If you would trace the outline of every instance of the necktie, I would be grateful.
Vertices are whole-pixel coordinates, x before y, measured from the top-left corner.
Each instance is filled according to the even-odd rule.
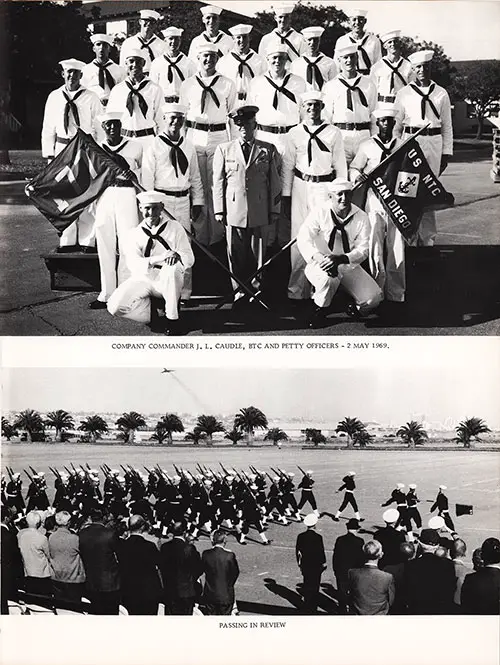
[[[353,100],[352,93],[356,91],[359,95],[360,102],[364,107],[368,107],[368,103],[364,94],[358,85],[362,77],[358,77],[353,84],[349,84],[344,78],[338,77],[339,82],[345,86],[347,90],[347,108],[351,111],[353,111]]]
[[[100,87],[104,89],[107,87],[111,90],[115,86],[115,81],[113,77],[107,68],[113,63],[111,61],[107,63],[103,64],[99,63],[96,59],[92,62],[98,69],[98,82]]]
[[[404,60],[402,57],[397,64],[393,65],[387,58],[383,58],[383,60],[390,70],[391,68],[390,89],[391,94],[394,90],[395,79],[396,75],[400,80],[405,87],[408,83],[404,78],[399,71],[399,69]]]
[[[72,98],[63,90],[63,95],[66,101],[64,112],[64,130],[66,134],[68,132],[69,122],[69,118],[70,112],[73,114],[74,120],[77,127],[81,126],[79,116],[78,109],[75,103],[76,99],[86,90],[84,89],[80,89],[74,94]]]
[[[312,85],[314,81],[317,85],[319,90],[321,90],[324,83],[324,79],[320,70],[317,63],[323,58],[320,55],[314,62],[309,60],[305,55],[304,58],[307,64],[306,73],[306,79],[307,83]]]
[[[293,30],[289,30],[284,36],[282,33],[276,32],[276,34],[280,40],[282,45],[285,45],[292,50],[292,51],[298,58],[300,54],[298,50],[288,38],[293,32]]]
[[[369,35],[368,34],[360,41],[356,40],[350,35],[351,42],[357,45],[358,53],[358,71],[363,74],[369,74],[371,67],[371,61],[364,47],[365,44],[368,39]],[[359,57],[360,55],[364,63],[364,67],[361,67],[359,61]]]
[[[141,227],[143,231],[148,237],[148,239],[144,253],[144,257],[148,258],[151,254],[155,241],[159,242],[167,251],[170,251],[170,247],[165,239],[161,238],[161,233],[165,230],[169,222],[167,221],[157,228],[156,232],[154,233],[150,231],[145,226]]]
[[[129,92],[126,103],[126,107],[131,117],[133,115],[134,107],[134,97],[136,97],[138,102],[139,107],[145,119],[148,109],[148,105],[142,94],[139,92],[148,84],[148,79],[144,79],[137,87],[134,87],[128,80],[124,81],[129,89]]]
[[[252,144],[248,142],[244,141],[242,144],[242,149],[245,161],[246,162],[248,163],[252,148]]]
[[[303,125],[304,130],[309,136],[307,148],[308,162],[309,167],[312,161],[312,153],[313,141],[315,141],[321,151],[325,152],[329,152],[327,146],[319,139],[318,134],[326,128],[328,124],[323,124],[317,129],[313,132],[310,131],[307,125]]]
[[[440,115],[430,97],[436,86],[432,82],[427,93],[423,93],[419,87],[414,84],[410,84],[416,93],[421,96],[421,114],[422,120],[425,120],[426,104],[428,103],[431,109],[435,115],[437,119],[440,119]]]
[[[198,76],[195,77],[202,89],[201,104],[201,113],[204,113],[207,97],[209,95],[211,96],[217,108],[220,108],[220,103],[218,98],[213,88],[213,87],[218,80],[220,75],[216,75],[209,85],[205,85],[203,82]]]
[[[341,235],[342,244],[344,253],[346,254],[350,251],[350,247],[347,233],[345,227],[349,223],[350,219],[343,223],[338,220],[333,211],[330,211],[332,221],[334,225],[328,242],[328,246],[331,251],[333,251],[335,240],[336,234],[338,230]]]
[[[185,77],[178,65],[179,62],[182,58],[182,54],[174,61],[170,59],[167,55],[164,54],[164,57],[168,64],[167,75],[168,82],[172,83],[174,79],[174,72],[176,72],[179,77],[182,83],[185,79]]]
[[[180,147],[184,140],[182,136],[178,143],[174,143],[170,138],[162,134],[159,138],[168,146],[171,148],[170,155],[171,162],[175,172],[176,177],[179,177],[178,169],[179,169],[184,176],[189,166],[187,157]]]
[[[389,144],[385,144],[376,136],[372,136],[374,141],[382,151],[380,162],[387,158],[391,153],[396,143],[396,139],[393,139]]]
[[[237,73],[238,77],[242,78],[244,74],[244,68],[247,67],[250,77],[250,78],[254,78],[254,74],[252,69],[248,63],[248,61],[252,56],[251,52],[247,58],[242,58],[236,52],[231,51],[231,55],[238,61],[238,68]]]
[[[281,85],[277,85],[272,79],[267,76],[264,76],[270,84],[275,90],[273,101],[273,106],[276,111],[278,107],[278,94],[281,93],[294,103],[296,103],[296,99],[294,94],[286,88],[286,84],[287,84],[290,78],[290,73],[284,79]]]
[[[121,169],[127,170],[131,167],[123,156],[119,154],[123,148],[127,145],[128,141],[122,141],[124,142],[115,149],[107,144],[103,143],[102,146],[103,150],[111,156],[117,165],[119,165]]]
[[[206,41],[207,41],[213,44],[217,44],[220,41],[224,34],[223,32],[219,32],[215,37],[211,37],[205,32],[204,31],[203,35]],[[218,50],[219,57],[223,57],[223,52],[219,49]]]
[[[155,37],[154,37],[150,40],[147,42],[143,40],[140,36],[138,36],[138,40],[140,43],[140,50],[145,49],[147,50],[149,57],[150,61],[153,61],[155,57],[153,52],[150,46],[150,44],[154,41]]]

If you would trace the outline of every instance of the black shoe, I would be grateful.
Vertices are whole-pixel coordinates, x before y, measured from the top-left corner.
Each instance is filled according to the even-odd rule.
[[[315,308],[312,315],[309,320],[308,325],[309,329],[316,329],[320,328],[324,326],[326,321],[326,308],[316,307]]]
[[[99,300],[95,300],[91,302],[90,302],[88,306],[89,309],[94,310],[106,309],[107,307],[107,303]]]
[[[355,319],[359,319],[360,318],[360,314],[358,309],[354,303],[351,303],[347,305],[346,310],[346,314],[351,318]]]
[[[163,318],[164,326],[163,331],[165,335],[170,336],[178,336],[183,334],[180,322],[180,319],[172,320],[167,318]]]
[[[332,520],[333,520],[337,522],[339,522],[340,521],[338,517],[334,516],[333,515]]]
[[[273,540],[271,539],[270,539],[263,543],[264,546],[268,546],[272,544]]]

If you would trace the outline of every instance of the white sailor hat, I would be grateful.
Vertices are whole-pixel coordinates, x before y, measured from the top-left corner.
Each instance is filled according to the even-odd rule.
[[[250,486],[250,489],[254,491],[258,489],[258,488],[253,482]]]
[[[314,471],[312,470],[307,470],[306,473],[308,475],[313,475]]]
[[[446,490],[447,488],[447,486],[445,485],[439,485],[439,489],[442,490]]]
[[[314,513],[310,513],[304,518],[303,522],[306,527],[311,527],[317,524],[318,520],[318,516]]]
[[[204,43],[200,43],[196,48],[196,55],[198,55],[209,52],[212,53],[219,54],[219,48],[214,44],[210,42],[206,42]]]
[[[181,478],[179,475],[175,474],[172,479],[173,481],[177,483],[180,482]]]
[[[148,479],[148,475],[143,473],[141,473],[139,474],[142,481],[146,482]]]
[[[187,115],[188,108],[184,105],[176,102],[172,102],[170,103],[165,103],[161,108],[163,115],[170,113],[175,113],[184,115]]]
[[[238,24],[228,29],[228,32],[233,36],[247,35],[248,34],[252,31],[253,27],[252,25],[246,24]]]
[[[434,516],[429,519],[428,524],[428,528],[435,529],[441,529],[445,524],[445,522],[443,518],[439,516]]]
[[[399,489],[402,489],[406,486],[402,483],[397,483],[396,487]]]
[[[170,37],[181,37],[184,31],[184,29],[173,26],[171,26],[162,31],[162,34],[165,38]]]
[[[434,55],[434,51],[429,49],[425,49],[413,53],[408,56],[408,59],[412,65],[417,66],[415,65],[420,65],[431,61]]]
[[[328,190],[332,192],[345,191],[349,191],[353,189],[353,184],[345,178],[337,178],[332,181],[328,183]],[[350,472],[346,475],[352,476],[355,475],[355,472]]]
[[[119,470],[117,469],[112,469],[111,472],[112,475],[117,476],[119,475]]]
[[[273,478],[273,482],[279,482],[279,480],[280,480],[278,476],[274,476]]]
[[[36,474],[40,477],[44,477],[45,476],[45,472],[41,471]]]
[[[272,55],[281,54],[288,56],[288,51],[286,47],[278,42],[275,42],[270,44],[266,52],[266,57],[268,57]]]
[[[287,474],[289,477],[293,477],[296,475],[292,472],[287,472]]]
[[[208,5],[201,8],[200,9],[202,16],[213,15],[220,15],[222,11],[222,8],[209,5]]]
[[[157,203],[161,203],[165,205],[166,201],[166,197],[163,193],[153,190],[149,190],[147,191],[138,193],[136,198],[140,204],[144,205]]]
[[[393,508],[387,510],[383,513],[382,518],[386,523],[391,524],[395,523],[398,520],[400,516],[399,511]]]
[[[250,474],[248,474],[249,479],[253,481],[254,480],[255,480],[257,476],[255,475],[257,474],[252,473]]]
[[[16,472],[13,474],[13,478],[18,478],[22,475],[18,472]]]
[[[144,52],[132,46],[125,45],[122,50],[122,57],[124,61],[128,58],[133,57],[141,58],[145,63],[146,61],[145,57]]]
[[[108,111],[106,112],[101,114],[97,116],[97,121],[101,123],[101,124],[105,122],[116,120],[120,120],[121,121],[123,114],[122,112],[116,111]]]
[[[123,483],[125,483],[125,480],[124,476],[119,475],[115,478],[117,478],[118,482]]]
[[[324,103],[324,95],[318,90],[310,90],[305,92],[300,95],[300,102],[303,104],[309,102],[319,102]]]
[[[139,15],[140,13],[140,19],[145,20],[161,20],[162,18],[161,14],[153,10],[145,9],[144,10],[140,10]]]
[[[85,65],[85,63],[79,60],[72,58],[68,59],[59,61],[59,63],[63,69],[65,71],[73,69],[73,70],[77,70],[81,71]]]
[[[394,30],[388,32],[384,34],[380,37],[381,42],[384,43],[393,39],[400,38],[401,34],[401,30]]]
[[[409,484],[408,487],[409,489],[413,489],[413,490],[417,488],[417,485],[413,483]]]
[[[295,3],[282,3],[280,4],[272,7],[273,11],[275,15],[284,15],[292,13],[295,8]]]
[[[357,45],[355,44],[349,44],[338,48],[335,52],[336,56],[338,57],[342,57],[354,54],[358,53],[357,52]]]
[[[320,38],[324,32],[324,28],[320,26],[311,26],[313,27],[308,27],[301,30],[301,32],[302,36],[306,39],[313,38]]]
[[[388,117],[396,117],[397,113],[397,110],[394,104],[386,104],[378,106],[372,113],[372,116],[377,119]]]
[[[104,42],[110,45],[110,46],[113,45],[113,37],[112,35],[108,35],[104,33],[96,33],[92,35],[91,34],[90,39],[91,43],[94,44],[102,42]]]
[[[352,189],[352,184],[348,181],[345,180],[341,178],[338,178],[333,181],[334,182],[341,182],[343,186],[346,183],[351,186],[350,188]],[[349,476],[355,476],[356,474],[356,472],[354,471],[350,471],[346,474]]]
[[[363,9],[358,8],[355,8],[348,10],[345,12],[346,14],[349,18],[360,17],[366,18],[368,11]]]

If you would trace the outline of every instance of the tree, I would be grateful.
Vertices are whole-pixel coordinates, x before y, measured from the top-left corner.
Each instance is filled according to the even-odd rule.
[[[228,439],[232,441],[233,445],[235,445],[244,438],[244,434],[243,433],[240,429],[233,427],[233,429],[226,433],[224,438]]]
[[[123,435],[124,441],[127,443],[133,443],[136,430],[146,425],[146,421],[142,415],[133,411],[132,412],[124,413],[117,419],[116,424]]]
[[[202,440],[206,438],[206,433],[201,430],[197,427],[195,427],[192,432],[188,432],[185,436],[183,440],[192,441],[195,446],[199,445],[200,440]]]
[[[83,431],[89,435],[91,441],[94,443],[96,442],[98,437],[110,430],[106,422],[101,416],[97,415],[91,415],[93,416],[88,416],[82,421],[80,421],[80,425],[78,428],[79,431]]]
[[[353,437],[353,445],[359,445],[359,447],[365,447],[373,441],[373,435],[369,433],[366,429],[362,429],[355,433]]]
[[[480,435],[491,431],[484,421],[484,420],[477,417],[473,417],[471,418],[467,418],[458,425],[455,429],[457,435],[455,441],[463,444],[465,448],[471,448],[471,440],[480,441]]]
[[[432,61],[432,69],[431,78],[439,85],[445,88],[449,88],[452,83],[453,74],[456,72],[455,68],[451,63],[450,59],[445,53],[443,47],[431,41],[416,41],[410,37],[401,37],[402,45],[402,52],[404,57],[408,57],[413,52],[424,49],[430,49],[434,51],[434,55]]]
[[[1,422],[1,432],[3,437],[8,441],[14,436],[18,436],[18,430],[4,417],[2,417]]]
[[[346,434],[348,438],[348,447],[352,449],[354,441],[354,436],[361,431],[365,429],[364,425],[359,419],[347,417],[339,422],[335,431],[338,433],[342,432]]]
[[[305,443],[308,443],[313,441],[313,437],[319,433],[321,433],[321,430],[316,429],[312,428],[306,428],[301,430],[301,432],[305,437]]]
[[[325,443],[326,439],[325,435],[323,435],[321,430],[317,429],[312,430],[311,442],[316,446],[317,446],[321,443]]]
[[[273,443],[273,445],[277,445],[281,441],[287,441],[289,438],[287,434],[281,429],[276,427],[268,430],[263,440],[271,440]]]
[[[412,420],[399,428],[395,435],[401,438],[410,448],[414,448],[417,445],[421,445],[428,439],[428,435],[422,424]]]
[[[264,413],[259,409],[253,406],[249,406],[249,407],[241,409],[234,419],[234,427],[240,429],[247,434],[249,446],[253,442],[254,434],[256,429],[268,429],[268,420]]]
[[[498,103],[500,96],[500,61],[473,61],[461,63],[459,70],[455,73],[451,90],[455,99],[466,102],[473,107],[474,114],[478,121],[476,139],[481,139],[484,127],[484,120]]]
[[[155,429],[155,434],[152,436],[161,443],[165,440],[167,441],[167,445],[172,445],[172,432],[184,432],[184,426],[180,418],[176,414],[166,413],[157,423]]]
[[[58,410],[53,412],[49,412],[44,423],[49,427],[55,428],[55,441],[60,443],[63,439],[64,431],[74,427],[74,421],[71,415],[67,412],[63,410]]]
[[[28,409],[21,412],[17,415],[13,424],[14,428],[17,428],[26,432],[28,442],[30,443],[36,440],[44,440],[44,424],[41,415],[36,410]]]
[[[204,434],[207,441],[207,445],[212,445],[212,435],[217,432],[224,432],[225,430],[223,423],[214,416],[210,415],[200,415],[197,420],[195,428],[200,432]]]

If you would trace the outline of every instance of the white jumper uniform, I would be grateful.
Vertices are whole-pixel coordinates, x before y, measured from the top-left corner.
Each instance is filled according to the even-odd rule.
[[[306,45],[303,36],[292,28],[288,32],[283,34],[278,32],[277,27],[273,31],[263,36],[260,42],[258,50],[259,55],[265,58],[267,55],[269,49],[277,45],[286,47],[289,59],[291,62],[302,55],[306,49]]]
[[[217,64],[217,71],[235,83],[238,101],[242,102],[247,99],[251,83],[254,78],[263,74],[267,69],[267,61],[251,49],[244,57],[234,50],[232,50],[221,58]]]
[[[370,71],[374,64],[379,61],[382,56],[382,51],[380,39],[371,33],[365,33],[361,39],[356,39],[352,33],[348,33],[339,37],[336,43],[334,56],[337,61],[338,59],[337,51],[353,44],[357,45],[358,69],[359,73],[366,75],[370,74]]]
[[[85,65],[82,70],[82,86],[91,90],[97,94],[102,104],[106,106],[111,89],[117,84],[124,80],[126,76],[126,70],[109,59],[104,65],[100,65],[95,58],[93,61]]]
[[[153,137],[161,130],[162,116],[163,94],[161,88],[146,77],[138,84],[133,84],[127,79],[114,87],[110,93],[107,110],[122,113],[122,135],[127,138],[137,139],[147,145],[152,142]]]
[[[145,74],[149,72],[152,61],[163,53],[166,47],[164,40],[155,35],[148,41],[145,41],[139,34],[137,34],[125,39],[120,50],[120,66],[125,67],[126,52],[130,49],[139,49],[145,60],[144,69]]]
[[[182,53],[173,59],[165,53],[153,61],[151,67],[149,76],[152,81],[161,87],[164,95],[164,101],[169,103],[178,101],[182,82],[196,73],[197,67],[195,63]]]
[[[397,93],[405,86],[414,81],[415,77],[415,73],[411,64],[406,58],[401,58],[396,62],[391,62],[386,55],[373,65],[370,75],[377,91],[377,102],[380,104],[393,104]]]
[[[290,66],[290,72],[302,78],[306,83],[306,90],[322,90],[325,84],[337,75],[337,66],[332,58],[320,53],[315,57],[311,57],[307,55],[303,55],[292,62]]]
[[[190,45],[188,53],[188,57],[194,61],[196,61],[198,47],[210,43],[218,47],[219,53],[219,57],[221,57],[230,51],[234,48],[234,41],[231,36],[221,31],[214,37],[209,36],[207,32],[205,31],[193,39]]]

